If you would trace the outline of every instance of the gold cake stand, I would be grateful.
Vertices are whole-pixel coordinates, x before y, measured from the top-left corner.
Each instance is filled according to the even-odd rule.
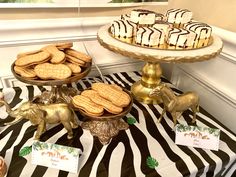
[[[38,103],[46,104],[57,103],[66,103],[70,105],[71,105],[71,98],[79,93],[76,92],[78,92],[75,88],[66,86],[65,84],[69,84],[73,82],[75,82],[87,76],[91,69],[91,63],[87,63],[85,67],[82,68],[82,72],[78,74],[73,75],[70,77],[66,79],[60,80],[43,80],[38,78],[36,79],[31,79],[23,77],[19,75],[14,71],[14,67],[15,63],[13,63],[11,67],[11,70],[16,79],[17,79],[22,82],[33,85],[42,86],[51,86],[51,90],[44,91],[41,95],[38,95],[33,98],[33,102]]]
[[[159,104],[161,101],[160,97],[154,96],[156,97],[150,97],[149,94],[152,89],[156,87],[160,84],[161,80],[160,78],[162,74],[162,70],[159,63],[183,63],[198,62],[208,60],[215,57],[221,52],[223,45],[222,40],[218,37],[212,34],[212,42],[209,46],[201,48],[196,49],[176,50],[161,49],[153,48],[149,48],[126,43],[115,38],[111,35],[109,31],[110,25],[106,25],[101,27],[98,31],[97,36],[98,40],[102,46],[116,53],[118,53],[131,58],[138,59],[145,61],[146,63],[142,70],[142,75],[141,80],[133,84],[131,88],[131,91],[136,99],[141,102],[148,104]]]

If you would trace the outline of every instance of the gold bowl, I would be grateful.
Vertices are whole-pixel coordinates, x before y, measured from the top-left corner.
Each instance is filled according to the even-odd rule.
[[[122,112],[118,114],[113,114],[106,111],[104,113],[102,116],[97,116],[91,115],[87,113],[83,110],[78,108],[73,107],[75,111],[79,111],[80,113],[85,119],[81,126],[84,129],[88,129],[93,136],[98,137],[99,141],[104,145],[108,143],[114,137],[118,134],[120,130],[125,130],[129,128],[129,126],[122,118],[129,113],[132,107],[133,103],[133,98],[131,92],[125,89],[122,89],[130,96],[131,100],[128,106],[124,107]]]

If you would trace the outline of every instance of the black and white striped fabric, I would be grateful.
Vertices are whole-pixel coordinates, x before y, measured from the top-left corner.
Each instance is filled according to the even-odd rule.
[[[31,164],[31,154],[21,158],[18,154],[20,149],[27,146],[31,146],[36,127],[31,125],[29,121],[23,120],[12,126],[4,126],[3,124],[12,120],[6,113],[4,107],[0,107],[0,155],[4,157],[8,166],[8,177],[56,177],[54,176],[63,177],[126,177],[153,177],[164,176],[168,177],[195,176],[236,176],[236,136],[228,129],[201,108],[197,116],[197,125],[221,129],[220,142],[220,147],[218,151],[207,150],[203,149],[183,146],[178,146],[174,144],[175,134],[172,130],[173,122],[169,114],[165,115],[161,123],[157,124],[156,122],[162,110],[162,105],[149,105],[140,103],[135,100],[131,112],[123,119],[126,120],[128,116],[134,118],[138,121],[129,127],[127,131],[120,131],[118,135],[107,145],[102,145],[97,138],[93,137],[88,130],[84,130],[80,127],[74,130],[74,138],[71,140],[67,140],[66,131],[61,124],[55,125],[51,127],[42,135],[41,140],[42,141],[80,148],[82,152],[79,165],[79,172],[75,174],[59,170]],[[47,88],[46,87],[30,86],[8,88],[2,90],[5,96],[5,100],[9,103],[12,108],[17,108],[17,106],[43,91]],[[134,82],[140,79],[140,72],[121,72],[104,76],[107,82],[116,84],[129,89]],[[87,77],[77,83],[73,83],[72,86],[82,90],[88,87],[96,80],[102,78],[89,78]],[[187,110],[179,120],[178,118],[178,123],[185,124],[191,121],[191,111]],[[157,160],[158,164],[157,168],[149,168],[145,162],[149,156]],[[177,94],[181,93],[178,89],[174,88],[166,79],[162,78],[162,82],[167,82]],[[81,119],[81,114],[77,116]]]

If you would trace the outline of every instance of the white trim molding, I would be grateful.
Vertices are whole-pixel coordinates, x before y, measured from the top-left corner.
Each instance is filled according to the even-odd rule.
[[[110,3],[109,4],[110,0],[99,0],[100,1],[98,4],[98,0],[90,0],[91,1],[83,0],[60,0],[59,2],[51,3],[0,3],[0,7],[3,8],[47,8],[94,8],[103,7],[107,8],[112,7],[112,8],[131,7],[136,7],[146,5],[152,5],[167,6],[168,4],[168,0],[167,1],[157,2],[141,2],[131,3],[133,2],[127,3]]]
[[[48,19],[44,19],[12,20],[0,20],[0,47],[13,46],[20,45],[33,44],[37,44],[57,41],[69,41],[88,40],[92,40],[96,39],[96,35],[98,28],[104,25],[109,23],[117,17],[86,17],[84,18],[68,18]]]
[[[213,30],[214,34],[218,35],[219,36],[220,36],[223,41],[224,45],[223,49],[221,53],[221,55],[225,57],[225,59],[226,59],[232,62],[236,63],[236,55],[235,51],[236,47],[236,33],[234,32],[229,31],[221,28],[215,27],[213,25]]]

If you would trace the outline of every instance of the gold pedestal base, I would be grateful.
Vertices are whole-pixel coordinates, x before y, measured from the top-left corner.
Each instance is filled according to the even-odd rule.
[[[147,104],[160,104],[162,101],[160,96],[154,96],[150,97],[149,94],[152,90],[154,88],[149,88],[142,85],[141,82],[142,81],[139,81],[135,83],[131,86],[131,91],[137,101],[138,100],[140,102]]]
[[[160,76],[161,78],[162,71],[159,63],[155,63],[150,62],[146,63],[142,70],[142,76],[141,80],[135,83],[131,86],[131,91],[134,96],[135,99],[146,104],[158,104],[162,102],[161,97],[159,96],[154,96],[150,97],[149,94],[151,91],[159,85],[161,81]]]
[[[119,132],[121,130],[126,130],[130,127],[129,126],[123,119],[116,119],[114,120],[100,121],[90,120],[81,124],[81,127],[84,129],[90,130],[90,133],[94,136],[98,137],[99,141],[104,145],[109,143],[112,138],[116,136]]]

